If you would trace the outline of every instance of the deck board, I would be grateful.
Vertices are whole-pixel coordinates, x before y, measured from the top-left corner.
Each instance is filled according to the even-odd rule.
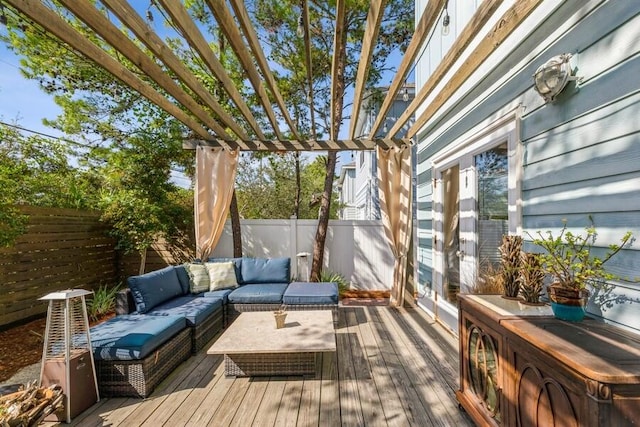
[[[337,353],[321,353],[317,361],[318,373],[315,378],[310,376],[239,378],[225,377],[222,355],[206,355],[206,348],[182,364],[147,399],[123,398],[105,398],[74,419],[71,425],[86,426],[180,426],[205,425],[228,426],[349,426],[356,425],[379,426],[441,426],[445,425],[468,426],[474,425],[465,414],[459,410],[454,393],[457,387],[459,365],[456,339],[419,309],[395,309],[377,306],[345,306],[339,308],[339,320],[336,330]]]

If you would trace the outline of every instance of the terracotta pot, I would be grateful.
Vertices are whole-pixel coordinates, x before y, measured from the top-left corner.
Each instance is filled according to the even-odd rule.
[[[558,318],[564,320],[577,322],[578,321],[582,321],[585,315],[585,307],[588,296],[588,291],[581,289],[566,288],[559,285],[550,285],[547,289],[550,300],[553,313]]]

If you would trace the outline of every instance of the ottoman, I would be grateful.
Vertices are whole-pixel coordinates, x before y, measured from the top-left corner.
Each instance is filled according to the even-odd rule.
[[[283,296],[283,305],[286,306],[286,310],[331,310],[333,314],[334,324],[337,324],[339,296],[338,291],[338,285],[334,282],[293,282],[289,284]]]

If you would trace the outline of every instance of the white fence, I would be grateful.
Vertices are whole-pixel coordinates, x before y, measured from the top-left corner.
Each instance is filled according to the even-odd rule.
[[[353,289],[380,290],[390,290],[393,278],[393,256],[386,239],[381,221],[358,221],[330,220],[325,247],[324,263],[325,269],[342,274],[351,284]],[[313,249],[313,243],[317,227],[317,220],[245,220],[241,221],[243,248],[243,256],[261,257],[291,257],[292,276],[305,279],[306,266],[296,258],[298,253],[308,253],[309,271]],[[217,257],[231,257],[233,253],[233,243],[230,222],[227,221],[224,232],[213,254]]]

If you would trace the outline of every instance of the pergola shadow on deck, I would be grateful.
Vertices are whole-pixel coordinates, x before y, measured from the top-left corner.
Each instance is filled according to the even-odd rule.
[[[461,426],[473,424],[458,406],[454,393],[458,383],[458,347],[455,339],[419,309],[396,309],[385,306],[340,306],[339,324],[336,330],[337,354],[323,354],[316,378],[298,377],[225,378],[222,356],[207,355],[205,349],[184,363],[155,390],[151,397],[144,400],[131,398],[111,398],[103,399],[73,420],[72,425],[87,426],[133,426],[234,425],[239,426],[310,425],[333,426],[339,425],[352,426],[372,425]]]

